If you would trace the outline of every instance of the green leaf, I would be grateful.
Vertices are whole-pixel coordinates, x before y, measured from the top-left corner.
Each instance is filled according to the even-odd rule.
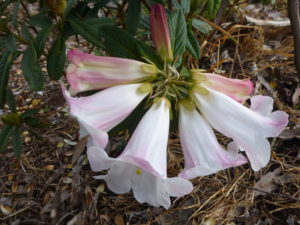
[[[207,23],[201,20],[197,19],[192,19],[192,26],[196,29],[200,31],[202,33],[206,35],[209,34],[209,33],[212,29],[212,27]]]
[[[101,43],[98,30],[94,27],[83,21],[76,19],[70,19],[69,21],[74,31],[78,34],[79,34],[88,41],[98,47],[103,47],[102,43]]]
[[[139,24],[141,11],[141,0],[129,0],[128,3],[128,12],[126,20],[127,29],[130,33],[134,35],[136,32]]]
[[[181,7],[181,6],[178,2],[177,0],[171,0],[172,4],[175,9],[180,9]]]
[[[15,126],[13,130],[14,130],[13,133],[13,149],[18,159],[20,157],[22,149],[22,141],[21,130],[21,126]]]
[[[33,44],[30,44],[23,54],[22,62],[21,63],[21,67],[23,71],[25,79],[26,79],[32,91],[39,91],[43,89],[44,81],[44,77],[38,61],[37,54],[35,48]]]
[[[181,8],[184,14],[188,14],[190,10],[190,0],[182,0],[181,3]]]
[[[200,56],[200,48],[199,43],[197,39],[194,35],[192,31],[188,31],[187,33],[188,39],[187,46],[186,46],[188,51],[198,60],[199,60]]]
[[[175,58],[181,55],[185,50],[186,45],[187,41],[187,26],[183,12],[179,9],[176,10],[170,13],[169,19],[169,23],[171,39],[174,54],[174,58]]]
[[[9,73],[12,63],[13,56],[11,53],[7,52],[5,52],[2,56],[0,62],[0,108],[3,109],[5,104],[6,97],[7,91],[8,82],[9,78]]]
[[[104,43],[105,48],[110,55],[113,56],[117,57],[128,58],[137,60],[141,60],[140,53],[136,45],[137,41],[133,36],[126,31],[114,26],[103,26],[101,29],[101,34],[104,38],[105,39]]]
[[[207,11],[208,15],[207,13],[208,19],[213,20],[216,15],[221,5],[221,0],[208,0]]]
[[[63,75],[64,67],[66,59],[66,47],[64,39],[62,37],[58,37],[52,46],[49,52],[47,60],[47,68],[49,77],[54,80],[57,80]]]
[[[162,69],[163,69],[163,63],[161,61],[160,57],[157,56],[155,49],[154,49],[151,47],[142,42],[137,42],[137,47],[140,53],[140,55],[144,57],[152,62],[157,66]]]
[[[14,126],[12,125],[4,124],[3,128],[0,133],[0,152],[3,152],[5,150],[8,143],[9,137],[12,135]]]
[[[47,39],[51,32],[53,27],[51,23],[50,25],[46,26],[43,27],[39,32],[33,41],[34,46],[37,54],[37,58],[40,58],[44,50],[44,46]]]
[[[6,101],[10,109],[13,113],[16,113],[17,112],[16,107],[16,103],[14,95],[10,88],[7,88],[7,90]]]

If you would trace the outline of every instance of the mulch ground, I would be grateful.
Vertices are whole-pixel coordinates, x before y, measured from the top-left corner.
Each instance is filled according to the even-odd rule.
[[[132,193],[117,195],[107,189],[105,182],[92,178],[96,174],[92,172],[88,163],[85,150],[86,139],[78,140],[78,123],[70,116],[58,82],[47,81],[44,92],[33,93],[29,90],[17,61],[11,75],[10,85],[16,97],[19,111],[31,108],[42,108],[38,116],[51,124],[50,128],[33,130],[23,126],[23,151],[20,160],[16,160],[11,146],[1,155],[0,172],[0,225],[43,224],[71,225],[108,224],[124,225],[129,224],[164,224],[179,225],[183,224],[226,225],[295,225],[300,224],[300,108],[299,98],[300,94],[299,81],[293,62],[293,41],[290,28],[257,26],[246,22],[238,12],[235,16],[235,23],[222,23],[220,26],[229,33],[216,32],[205,41],[201,40],[202,58],[200,62],[189,61],[190,66],[200,65],[204,68],[234,78],[250,78],[255,85],[255,94],[271,95],[275,100],[275,109],[285,110],[290,116],[288,130],[282,133],[279,138],[270,139],[272,150],[272,158],[267,167],[258,172],[254,173],[248,164],[240,167],[227,169],[212,175],[193,179],[194,191],[189,195],[179,198],[172,198],[172,206],[167,210],[151,207],[146,204],[139,204],[133,197]],[[177,133],[171,133],[169,142],[168,171],[170,176],[175,176],[182,169],[183,158]],[[129,138],[126,131],[110,139],[112,154],[118,154]],[[83,50],[91,47],[86,43],[69,40],[68,45]],[[229,40],[228,33],[237,39],[238,45]],[[226,145],[227,139],[218,135],[221,144]],[[253,13],[248,8],[248,14]],[[285,11],[280,11],[284,15]]]

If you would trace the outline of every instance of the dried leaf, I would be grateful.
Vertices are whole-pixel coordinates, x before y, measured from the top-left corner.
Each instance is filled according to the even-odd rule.
[[[284,130],[279,136],[280,138],[285,139],[300,138],[300,128],[295,128],[297,129]]]
[[[279,179],[281,177],[277,176],[281,173],[281,168],[278,168],[273,171],[267,173],[261,177],[259,181],[254,184],[254,188],[260,190],[262,190],[261,191],[254,191],[254,193],[256,196],[260,195],[264,195],[267,193],[263,193],[265,192],[269,193],[273,191],[274,190],[276,186],[275,185],[275,181]]]
[[[118,225],[125,225],[124,220],[122,215],[119,214],[117,215],[116,216],[114,219],[115,224]]]

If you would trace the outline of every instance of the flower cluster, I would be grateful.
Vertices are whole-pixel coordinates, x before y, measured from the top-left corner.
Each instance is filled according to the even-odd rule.
[[[173,64],[173,57],[168,26],[163,6],[157,4],[152,7],[150,17],[152,37],[158,54],[164,63],[163,70],[153,64],[128,59],[90,55],[73,49],[68,52],[68,58],[71,63],[67,70],[67,78],[73,93],[98,89],[104,90],[87,97],[72,97],[70,93],[63,88],[64,95],[70,107],[70,112],[82,125],[81,136],[89,136],[88,148],[87,153],[91,168],[95,171],[109,170],[106,175],[97,176],[96,178],[105,180],[109,189],[118,194],[129,192],[132,188],[135,199],[141,203],[146,202],[156,207],[161,206],[168,208],[170,204],[170,196],[180,197],[191,192],[193,187],[189,180],[196,177],[208,175],[227,168],[242,165],[249,160],[254,171],[258,171],[267,164],[270,158],[270,145],[267,138],[276,136],[286,127],[288,120],[288,115],[281,111],[272,112],[273,101],[271,97],[258,95],[251,98],[251,104],[250,109],[243,105],[245,101],[253,91],[253,84],[248,80],[231,79],[197,69],[189,69],[189,76],[180,76]],[[110,157],[105,150],[108,143],[108,132],[130,115],[133,111],[146,97],[148,99],[146,107],[147,111],[139,123],[122,153],[116,158]],[[170,115],[177,114],[179,119],[179,136],[185,160],[184,168],[177,177],[168,178],[167,173],[167,146],[170,121]],[[226,148],[219,144],[213,130],[213,128],[233,140]]]

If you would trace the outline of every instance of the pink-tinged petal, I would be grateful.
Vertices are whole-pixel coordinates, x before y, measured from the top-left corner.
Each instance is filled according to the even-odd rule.
[[[171,62],[173,61],[173,55],[170,36],[168,23],[166,13],[164,8],[163,5],[159,4],[155,4],[151,9],[150,16],[150,26],[152,39],[159,55],[164,61]]]
[[[85,128],[91,136],[97,140],[96,142],[103,148],[105,148],[108,139],[103,132],[107,132],[126,118],[136,107],[151,91],[150,84],[130,84],[126,85],[121,85],[106,89],[91,96],[75,98],[70,96],[69,92],[63,88],[63,93],[70,107],[70,112]]]
[[[167,185],[167,192],[170,196],[181,197],[192,192],[193,191],[193,187],[192,183],[188,181],[185,179],[178,177],[174,177],[172,178],[168,178]]]
[[[269,137],[273,137],[279,134],[286,126],[288,122],[288,115],[281,111],[275,111],[268,116],[264,116],[240,104],[224,94],[208,88],[209,94],[207,95],[201,95],[196,92],[193,92],[193,97],[199,109],[205,118],[212,126],[214,128],[225,135],[232,138],[237,145],[246,152],[251,164],[252,168],[257,171],[266,165],[269,160],[270,154],[270,145],[266,138]]]
[[[87,54],[77,50],[71,50],[67,54],[68,58],[71,62],[67,69],[67,77],[68,81],[73,89],[78,92],[90,90],[100,89],[120,84],[139,82],[144,81],[150,78],[155,77],[157,73],[157,69],[155,65],[153,65],[133,60],[114,57],[97,56],[89,54]]]
[[[194,80],[201,82],[203,86],[207,87],[212,89],[223,93],[235,100],[243,104],[245,100],[249,98],[254,89],[253,84],[250,80],[246,80],[232,79],[222,76],[210,73],[203,73],[203,71],[194,69],[196,70],[191,70],[192,75]]]
[[[91,167],[93,171],[100,172],[98,171],[106,170],[110,168],[112,162],[113,162],[109,157],[105,151],[105,150],[99,147],[93,146],[91,146],[87,148],[87,156]]]
[[[169,104],[168,100],[164,98],[160,98],[157,102],[156,101],[144,116],[138,125],[125,149],[122,153],[118,158],[124,161],[127,161],[141,168],[149,171],[155,174],[157,174],[165,178],[166,176],[166,157],[168,137],[169,125],[169,119],[170,121],[169,112]]]
[[[105,151],[97,146],[92,146],[88,148],[88,158],[91,164],[91,167],[96,170],[109,169],[108,174],[94,177],[97,179],[101,179],[105,180],[109,189],[118,194],[126,193],[132,189],[134,196],[138,202],[143,203],[145,202],[155,207],[163,206],[166,209],[170,207],[170,196],[180,197],[191,192],[193,188],[192,184],[187,180],[178,177],[170,178],[164,178],[159,175],[155,174],[151,171],[138,167],[134,164],[123,160],[121,157],[117,158],[112,158],[108,157]]]
[[[203,176],[212,174],[216,172],[227,168],[242,165],[248,161],[240,154],[235,153],[226,151],[220,146],[212,129],[204,118],[194,109],[188,109],[181,105],[180,104],[179,125],[179,130],[180,140],[184,155],[185,159],[185,167],[183,171],[178,175],[184,178],[191,179],[199,176]]]

